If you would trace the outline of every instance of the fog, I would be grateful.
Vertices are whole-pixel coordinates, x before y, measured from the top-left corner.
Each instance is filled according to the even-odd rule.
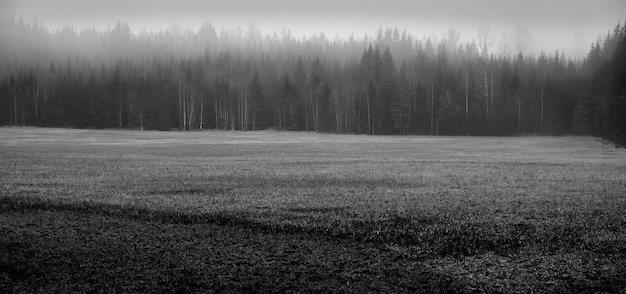
[[[327,0],[305,1],[280,0],[180,1],[156,0],[110,0],[106,1],[94,0],[0,0],[0,13],[30,20],[37,19],[53,30],[68,26],[76,28],[95,27],[104,29],[113,27],[119,20],[128,22],[134,32],[164,30],[175,24],[183,28],[198,29],[203,22],[210,22],[217,28],[247,28],[251,22],[265,35],[289,29],[295,37],[324,33],[330,40],[336,37],[346,38],[352,34],[356,37],[375,34],[379,28],[394,27],[407,31],[418,37],[442,37],[452,28],[459,32],[461,40],[470,40],[476,37],[479,30],[489,29],[492,35],[494,51],[505,40],[516,42],[520,28],[524,30],[527,50],[532,52],[561,50],[573,57],[587,53],[591,45],[624,18],[626,1],[620,0],[541,0],[519,1],[485,0],[468,1],[464,0],[404,0],[385,2],[370,0],[331,1]]]

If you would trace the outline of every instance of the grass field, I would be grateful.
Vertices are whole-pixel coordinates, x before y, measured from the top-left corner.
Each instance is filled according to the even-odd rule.
[[[18,128],[0,128],[0,292],[281,292],[626,292],[626,152],[589,137],[405,137],[338,135],[278,132],[155,132]]]

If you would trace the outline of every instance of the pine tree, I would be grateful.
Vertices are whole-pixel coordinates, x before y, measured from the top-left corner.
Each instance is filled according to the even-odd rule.
[[[621,40],[617,46],[611,63],[611,71],[613,75],[611,94],[609,102],[608,125],[610,138],[619,144],[626,146],[626,35],[622,34],[621,36]]]

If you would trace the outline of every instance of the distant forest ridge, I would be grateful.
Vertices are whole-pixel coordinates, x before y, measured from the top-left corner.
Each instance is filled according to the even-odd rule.
[[[110,30],[85,29],[78,32],[70,28],[51,32],[40,22],[28,23],[12,17],[0,17],[0,124],[86,128],[121,128],[171,130],[216,129],[239,130],[277,129],[345,133],[377,134],[488,135],[554,134],[584,134],[602,136],[622,143],[626,141],[626,25],[617,24],[604,39],[592,45],[586,58],[573,60],[559,52],[530,55],[514,51],[520,45],[502,46],[495,51],[489,30],[484,30],[472,41],[463,43],[453,31],[437,42],[417,39],[410,34],[393,28],[381,30],[372,38],[329,40],[323,35],[296,39],[286,30],[279,34],[263,36],[253,25],[246,30],[223,31],[219,33],[207,22],[197,31],[175,29],[154,33],[133,34],[128,25],[120,22]]]

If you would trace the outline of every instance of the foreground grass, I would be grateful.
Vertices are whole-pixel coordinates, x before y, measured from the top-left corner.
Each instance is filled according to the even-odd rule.
[[[626,199],[626,152],[603,145],[592,138],[480,138],[374,137],[262,132],[240,133],[208,132],[179,133],[0,128],[0,198],[0,288],[9,292],[114,290],[123,291],[316,291],[458,291],[519,292],[624,291],[626,287]]]

